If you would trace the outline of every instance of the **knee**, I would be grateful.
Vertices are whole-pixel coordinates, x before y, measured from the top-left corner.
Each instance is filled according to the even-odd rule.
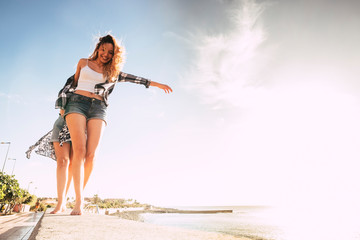
[[[95,159],[95,153],[93,152],[87,152],[86,155],[86,161],[89,163],[93,163]]]
[[[65,157],[61,157],[57,159],[57,167],[60,168],[67,168],[69,164],[70,161],[69,158]]]
[[[76,146],[78,147],[73,147],[74,158],[75,157],[76,159],[76,156],[81,158],[81,159],[85,158],[86,154],[86,147],[84,146]]]

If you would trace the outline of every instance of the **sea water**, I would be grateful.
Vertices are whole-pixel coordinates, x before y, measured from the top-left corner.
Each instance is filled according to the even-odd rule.
[[[203,231],[223,233],[239,237],[245,237],[256,240],[305,240],[314,239],[318,240],[329,239],[360,240],[360,217],[356,219],[335,219],[339,216],[330,217],[332,215],[321,217],[317,214],[304,211],[298,212],[271,207],[257,206],[215,206],[213,207],[173,207],[182,210],[233,210],[233,213],[199,214],[176,214],[172,213],[160,214],[151,214],[147,213],[142,215],[144,222],[166,226],[172,226]]]

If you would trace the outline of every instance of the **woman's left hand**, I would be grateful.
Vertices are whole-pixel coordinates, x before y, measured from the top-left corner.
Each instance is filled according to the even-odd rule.
[[[164,84],[160,84],[160,86],[157,86],[160,88],[164,90],[166,92],[164,93],[168,93],[172,92],[172,90],[169,86]]]
[[[172,89],[167,85],[155,82],[152,81],[150,85],[153,86],[155,86],[165,91],[165,93],[169,93],[172,92]]]

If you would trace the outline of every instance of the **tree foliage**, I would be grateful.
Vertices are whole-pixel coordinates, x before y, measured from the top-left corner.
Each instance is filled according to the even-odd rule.
[[[0,175],[0,209],[3,209],[4,206],[7,205],[7,208],[5,210],[5,214],[10,213],[15,205],[15,204],[20,203],[31,203],[36,196],[30,195],[28,191],[25,190],[20,188],[18,181],[16,180],[14,175],[8,175],[1,172]]]
[[[102,200],[96,193],[93,198],[89,199],[92,204],[96,204],[97,205],[101,208],[121,208],[140,207],[144,207],[148,206],[146,204],[142,204],[136,201],[137,200],[127,199],[106,199]]]

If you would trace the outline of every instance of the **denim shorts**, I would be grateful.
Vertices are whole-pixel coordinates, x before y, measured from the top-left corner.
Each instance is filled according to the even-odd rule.
[[[60,114],[58,118],[55,122],[53,126],[52,134],[51,137],[50,142],[59,142],[59,133],[62,129],[65,123],[65,120],[64,119]]]
[[[68,114],[73,113],[77,113],[81,114],[86,117],[87,121],[91,119],[99,119],[103,120],[106,125],[106,113],[107,107],[104,102],[98,99],[76,94],[75,93],[70,96],[66,105],[65,110],[64,119]]]

